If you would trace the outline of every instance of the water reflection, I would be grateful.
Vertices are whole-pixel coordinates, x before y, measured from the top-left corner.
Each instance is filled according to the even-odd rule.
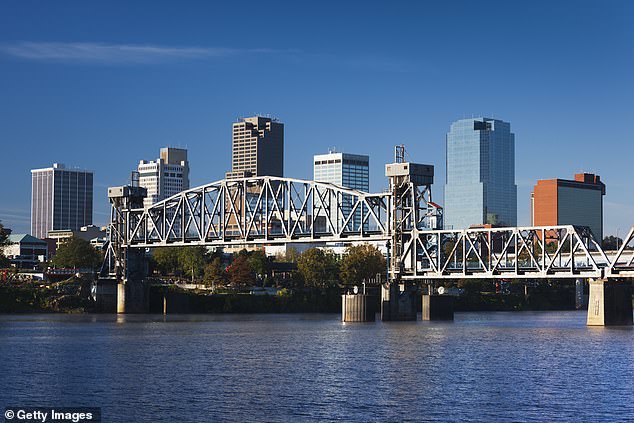
[[[106,421],[303,421],[343,420],[350,421],[429,421],[628,420],[634,413],[634,329],[586,328],[584,312],[550,312],[546,313],[458,313],[454,323],[423,322],[342,324],[337,315],[48,315],[0,316],[0,384],[0,404],[48,404],[102,406]]]

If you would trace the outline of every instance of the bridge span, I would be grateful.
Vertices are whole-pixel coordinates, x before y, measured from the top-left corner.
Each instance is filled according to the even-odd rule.
[[[568,225],[541,227],[478,228],[462,230],[442,230],[442,211],[431,199],[434,166],[397,162],[385,166],[390,185],[389,191],[371,194],[326,183],[289,178],[261,177],[222,180],[184,191],[149,207],[143,207],[144,188],[132,186],[109,188],[112,211],[108,233],[109,241],[103,272],[121,282],[119,293],[121,298],[145,277],[143,264],[145,249],[163,246],[218,246],[323,242],[385,242],[388,248],[388,283],[383,287],[382,315],[385,320],[411,319],[411,308],[406,298],[414,285],[445,279],[484,278],[585,278],[600,282],[601,289],[617,284],[628,285],[634,274],[634,227],[617,253],[608,256],[588,228]],[[629,302],[629,323],[633,319]]]

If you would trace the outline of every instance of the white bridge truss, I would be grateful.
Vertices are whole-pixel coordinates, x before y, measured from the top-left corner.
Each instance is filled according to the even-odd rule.
[[[126,211],[124,247],[151,247],[161,245],[195,245],[220,246],[256,243],[280,243],[295,242],[387,239],[389,233],[386,228],[389,194],[370,194],[325,183],[285,178],[260,177],[223,180],[188,190],[143,209],[135,209]]]
[[[606,253],[587,227],[565,225],[546,227],[518,227],[457,230],[419,231],[406,242],[401,256],[403,279],[482,278],[574,278],[634,277],[634,250],[626,250],[627,241],[617,253]],[[629,237],[630,243],[634,243],[633,227]]]
[[[287,178],[258,177],[252,178],[222,180],[185,191],[146,208],[125,207],[126,202],[113,203],[112,220],[109,229],[109,246],[105,263],[111,272],[124,257],[127,249],[193,245],[216,246],[324,242],[358,242],[391,241],[390,279],[502,278],[571,278],[634,277],[634,227],[618,252],[608,255],[586,227],[569,226],[469,229],[465,230],[430,230],[430,185],[418,186],[410,182],[405,182],[386,193],[370,194],[325,183]]]

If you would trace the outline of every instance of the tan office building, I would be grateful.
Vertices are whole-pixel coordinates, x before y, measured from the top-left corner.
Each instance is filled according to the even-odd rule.
[[[284,156],[284,125],[275,119],[258,116],[243,118],[233,124],[232,131],[232,170],[226,173],[227,179],[257,176],[283,176]]]

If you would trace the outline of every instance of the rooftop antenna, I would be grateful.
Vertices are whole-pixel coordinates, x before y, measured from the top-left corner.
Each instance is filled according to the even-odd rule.
[[[405,151],[404,143],[400,145],[396,145],[395,148],[395,163],[404,163]]]

